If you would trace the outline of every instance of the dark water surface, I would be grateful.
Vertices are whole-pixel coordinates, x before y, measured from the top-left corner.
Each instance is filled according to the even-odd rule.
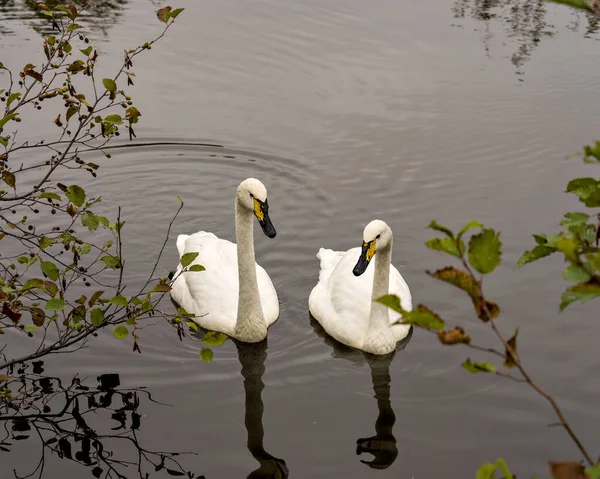
[[[434,2],[331,0],[326,2],[211,0],[173,5],[187,7],[167,36],[135,64],[137,79],[132,93],[143,115],[137,141],[202,142],[221,146],[134,147],[115,152],[111,160],[102,160],[99,178],[85,187],[104,195],[103,209],[114,216],[118,205],[123,207],[128,285],[139,286],[151,269],[180,195],[187,204],[176,224],[176,233],[206,230],[233,240],[233,196],[236,185],[253,175],[265,183],[278,236],[273,241],[256,234],[256,260],[268,270],[281,300],[281,316],[269,331],[268,344],[239,351],[231,341],[216,350],[211,366],[198,360],[199,338],[180,340],[164,324],[141,332],[142,356],[131,352],[131,344],[104,333],[76,355],[52,357],[44,365],[47,374],[68,378],[77,373],[92,380],[104,373],[119,373],[122,387],[147,387],[154,398],[172,407],[144,401],[139,439],[147,449],[196,452],[180,462],[209,478],[242,478],[261,467],[254,477],[278,477],[286,470],[295,478],[471,478],[479,465],[503,456],[520,477],[545,477],[548,459],[579,459],[579,455],[563,430],[546,426],[556,420],[543,402],[526,387],[493,377],[469,375],[460,366],[467,350],[441,347],[435,338],[418,330],[391,363],[368,363],[363,356],[338,348],[313,329],[308,314],[308,296],[318,277],[317,249],[322,246],[343,250],[360,244],[363,226],[376,217],[389,223],[395,234],[393,259],[411,288],[415,304],[426,302],[450,322],[462,325],[483,345],[494,340],[473,318],[469,299],[425,276],[424,270],[444,266],[446,260],[423,247],[431,233],[424,229],[432,218],[455,228],[474,218],[502,231],[504,263],[490,279],[487,292],[504,309],[499,324],[508,332],[519,324],[521,356],[539,383],[554,393],[583,439],[589,443],[597,430],[600,356],[594,352],[600,325],[585,318],[594,306],[574,306],[558,315],[562,262],[550,260],[513,272],[518,256],[533,245],[529,233],[554,231],[563,212],[578,208],[574,200],[561,193],[570,177],[598,174],[576,160],[564,159],[598,136],[599,56],[595,21],[566,7],[524,2],[438,1]],[[92,23],[92,39],[106,56],[100,67],[108,71],[122,58],[122,49],[150,40],[160,32],[154,15],[158,1],[107,2]],[[0,60],[12,69],[42,56],[38,33],[43,25],[20,1],[0,1]],[[34,436],[0,455],[2,478],[31,472],[40,452]],[[44,478],[91,477],[89,470],[48,455]],[[357,453],[357,440],[376,436],[383,442],[376,460],[384,470],[360,463],[373,457]],[[160,266],[165,274],[178,263],[173,236]],[[361,441],[358,452],[369,449],[368,441]],[[40,122],[40,134],[53,131]]]

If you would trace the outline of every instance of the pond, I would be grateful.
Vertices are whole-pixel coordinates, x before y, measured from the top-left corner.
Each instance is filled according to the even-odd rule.
[[[216,350],[212,364],[200,361],[201,336],[179,340],[170,327],[162,323],[141,333],[142,354],[132,353],[130,340],[118,341],[106,330],[76,354],[47,357],[37,371],[69,382],[77,373],[89,387],[118,380],[122,389],[140,389],[136,437],[145,450],[195,453],[176,457],[183,467],[207,478],[282,477],[313,478],[397,478],[472,477],[480,464],[503,457],[519,477],[546,476],[548,460],[577,459],[579,453],[561,428],[547,426],[556,421],[550,409],[529,388],[494,376],[471,375],[459,366],[472,351],[442,347],[434,336],[418,330],[390,362],[373,362],[334,343],[310,321],[307,298],[318,277],[318,248],[343,250],[360,245],[363,227],[375,217],[387,221],[395,235],[393,261],[411,288],[414,304],[426,303],[451,323],[461,325],[483,345],[495,344],[487,327],[475,321],[469,299],[450,286],[437,283],[424,272],[447,265],[447,259],[423,246],[433,233],[425,228],[433,218],[454,228],[476,218],[502,232],[503,263],[488,281],[487,292],[503,309],[498,322],[506,333],[519,326],[520,355],[538,382],[553,393],[584,442],[591,442],[600,413],[597,407],[599,358],[589,340],[600,335],[600,325],[589,320],[593,305],[576,305],[559,314],[563,261],[555,258],[515,271],[515,262],[533,243],[531,233],[556,231],[561,214],[578,208],[575,200],[562,193],[569,178],[597,174],[579,160],[565,158],[598,137],[598,20],[564,6],[520,0],[441,0],[436,2],[331,0],[281,1],[207,0],[182,4],[186,9],[163,40],[137,59],[134,97],[143,115],[132,147],[116,151],[110,160],[97,158],[101,166],[97,180],[86,179],[86,188],[104,194],[103,209],[112,215],[122,206],[127,283],[133,287],[145,281],[181,197],[186,205],[174,226],[175,234],[204,230],[234,240],[233,199],[236,186],[248,176],[260,178],[268,188],[271,217],[279,235],[274,240],[255,234],[256,260],[269,272],[281,300],[279,320],[269,329],[268,344],[238,349],[230,340]],[[108,71],[122,60],[123,50],[152,39],[161,31],[154,15],[161,2],[141,0],[103,2],[87,24],[105,59],[99,67]],[[0,59],[10,68],[41,58],[40,33],[46,27],[25,0],[0,0]],[[2,477],[25,476],[35,468],[43,451],[34,433],[26,430],[1,455]],[[42,478],[93,477],[85,467],[46,452]],[[92,422],[108,436],[124,414],[99,408]],[[173,234],[158,268],[166,275],[178,262]],[[111,440],[124,460],[136,462],[138,454]],[[39,137],[52,133],[51,126],[39,121]],[[138,477],[133,465],[127,477]]]

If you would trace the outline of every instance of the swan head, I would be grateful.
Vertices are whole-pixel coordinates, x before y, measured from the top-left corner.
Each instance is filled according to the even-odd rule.
[[[363,241],[361,254],[357,263],[353,270],[353,273],[356,277],[362,275],[366,270],[371,260],[377,251],[385,248],[392,244],[392,232],[389,226],[382,220],[372,220],[365,228],[363,232]]]
[[[257,179],[253,178],[248,178],[239,185],[236,192],[236,199],[240,205],[252,211],[257,219],[265,235],[273,239],[276,235],[276,231],[272,223],[268,213],[269,207],[267,199],[267,191],[263,183]]]

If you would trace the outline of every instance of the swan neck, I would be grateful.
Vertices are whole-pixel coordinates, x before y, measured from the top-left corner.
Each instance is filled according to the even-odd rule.
[[[392,243],[390,239],[390,243],[384,248],[378,251],[375,257],[375,266],[372,293],[372,300],[370,314],[369,329],[374,330],[389,329],[389,311],[387,307],[373,300],[389,293],[389,289],[390,267],[391,263],[392,247]]]
[[[253,213],[239,203],[236,198],[235,217],[239,289],[237,319],[235,330],[236,335],[241,341],[254,342],[262,340],[266,335],[266,325],[260,300],[256,270],[253,231]]]

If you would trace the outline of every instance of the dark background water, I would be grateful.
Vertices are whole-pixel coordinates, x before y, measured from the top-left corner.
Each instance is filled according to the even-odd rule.
[[[181,462],[210,478],[246,477],[262,463],[264,477],[273,477],[273,462],[259,446],[262,426],[264,450],[285,462],[292,478],[391,478],[472,477],[478,465],[503,456],[520,477],[545,476],[548,459],[579,459],[578,453],[562,429],[546,426],[556,420],[543,402],[526,387],[493,377],[470,375],[459,366],[468,353],[460,347],[442,348],[432,336],[418,330],[391,364],[367,364],[361,356],[338,351],[312,328],[306,300],[318,277],[318,247],[345,249],[359,244],[363,227],[375,217],[386,220],[395,233],[393,260],[411,287],[415,304],[427,303],[452,324],[462,325],[481,344],[494,344],[489,331],[473,319],[469,298],[425,275],[424,270],[447,265],[447,259],[426,249],[423,243],[433,234],[424,228],[432,218],[455,228],[474,218],[502,231],[503,263],[489,279],[487,292],[504,309],[498,323],[508,334],[519,324],[520,355],[537,381],[555,395],[585,442],[593,445],[600,385],[595,373],[600,365],[594,341],[600,331],[592,305],[576,305],[559,315],[562,261],[551,259],[514,272],[517,257],[532,245],[531,232],[554,232],[561,214],[579,207],[562,192],[569,178],[597,174],[593,169],[566,157],[598,137],[599,56],[595,20],[562,6],[533,2],[343,0],[291,2],[223,0],[183,3],[186,9],[164,40],[136,62],[136,85],[131,91],[143,116],[137,141],[207,142],[223,147],[172,146],[128,148],[103,161],[98,179],[85,187],[104,195],[103,209],[114,216],[118,205],[123,207],[128,285],[140,285],[151,268],[180,195],[187,204],[174,229],[185,234],[203,229],[233,240],[233,192],[240,180],[255,175],[267,185],[276,240],[256,236],[257,261],[269,271],[282,302],[280,319],[269,329],[268,348],[239,353],[231,341],[216,350],[211,366],[198,359],[199,338],[178,339],[164,324],[142,331],[142,355],[131,353],[131,344],[104,333],[75,355],[51,357],[45,364],[46,373],[67,378],[77,373],[92,380],[103,373],[119,373],[123,387],[147,387],[154,397],[172,407],[145,402],[140,437],[147,448],[196,452]],[[161,31],[154,15],[159,1],[105,2],[87,22],[105,60],[98,67],[110,72],[127,49],[151,39]],[[22,1],[0,1],[0,60],[11,69],[42,59],[39,32],[47,28]],[[378,414],[386,436],[392,424],[398,456],[385,471],[367,468],[356,454],[356,440],[374,435]],[[28,472],[40,449],[33,437],[2,453],[2,477]],[[47,458],[45,478],[81,477],[89,471],[53,456]],[[178,261],[173,237],[160,266],[166,274]],[[43,136],[53,128],[31,116],[30,123]],[[14,351],[26,351],[27,343],[16,343]]]

